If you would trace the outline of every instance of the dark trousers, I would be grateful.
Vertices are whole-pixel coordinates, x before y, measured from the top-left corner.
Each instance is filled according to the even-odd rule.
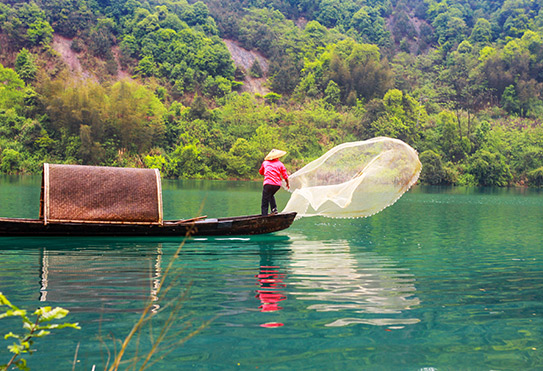
[[[271,208],[271,212],[277,212],[277,207],[274,195],[281,188],[278,185],[264,184],[263,189],[261,207],[261,215],[268,215],[268,204]]]

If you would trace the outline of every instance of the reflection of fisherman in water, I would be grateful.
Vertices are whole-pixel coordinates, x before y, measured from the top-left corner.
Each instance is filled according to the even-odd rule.
[[[275,312],[283,309],[278,303],[284,300],[287,298],[283,290],[287,287],[284,282],[285,274],[281,272],[281,268],[277,265],[273,263],[273,256],[274,250],[267,247],[261,246],[260,253],[261,258],[259,272],[255,277],[257,278],[257,283],[260,287],[256,291],[256,298],[260,300],[261,304],[259,308],[261,312]],[[273,322],[270,322],[259,325],[262,327],[278,327],[283,326],[283,323]]]
[[[260,299],[262,305],[258,308],[263,312],[275,311],[284,309],[278,305],[278,302],[285,300],[286,296],[280,291],[275,291],[285,288],[287,284],[283,284],[284,274],[279,273],[279,266],[271,266],[261,265],[259,274],[256,276],[259,284],[260,284],[260,289],[255,291],[257,292],[256,298]]]

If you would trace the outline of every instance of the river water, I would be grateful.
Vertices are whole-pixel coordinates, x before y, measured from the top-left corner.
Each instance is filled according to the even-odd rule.
[[[347,370],[515,370],[540,369],[543,365],[543,192],[539,190],[416,187],[403,196],[397,203],[371,218],[342,220],[319,218],[301,218],[285,231],[255,237],[193,238],[183,244],[183,238],[0,238],[0,290],[16,305],[30,310],[45,305],[69,308],[68,322],[80,322],[81,330],[63,329],[34,343],[35,354],[26,357],[32,370],[104,370],[150,299],[154,319],[129,343],[125,361],[137,355],[145,357],[161,330],[171,324],[169,336],[159,347],[153,370],[203,369],[224,370],[342,369]],[[211,217],[253,214],[258,213],[261,185],[253,182],[163,181],[165,218],[188,218],[199,214]],[[40,181],[37,177],[0,177],[0,217],[38,217]],[[179,245],[183,245],[166,278],[162,295],[156,289]],[[0,319],[0,335],[18,330],[19,323]],[[0,365],[9,359],[6,339],[0,339]],[[277,203],[285,205],[289,194],[280,190]],[[201,332],[191,334],[202,325]]]

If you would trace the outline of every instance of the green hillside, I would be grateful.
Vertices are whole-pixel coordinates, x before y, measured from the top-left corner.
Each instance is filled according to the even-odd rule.
[[[424,166],[420,181],[430,184],[542,186],[543,182],[543,1],[323,0],[214,0],[200,1],[72,0],[0,1],[0,173],[37,173],[43,162],[158,167],[164,176],[218,179],[255,179],[261,159],[273,146],[287,150],[286,164],[291,172],[339,143],[381,136],[400,138],[418,150]]]

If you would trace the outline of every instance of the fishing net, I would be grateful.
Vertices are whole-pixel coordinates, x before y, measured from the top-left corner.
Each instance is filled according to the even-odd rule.
[[[379,137],[364,141],[347,143],[335,147],[316,160],[296,172],[289,177],[291,196],[283,212],[298,212],[297,217],[317,216],[317,215],[336,218],[353,218],[370,216],[391,205],[417,181],[422,166],[414,149],[400,140],[383,137]]]

